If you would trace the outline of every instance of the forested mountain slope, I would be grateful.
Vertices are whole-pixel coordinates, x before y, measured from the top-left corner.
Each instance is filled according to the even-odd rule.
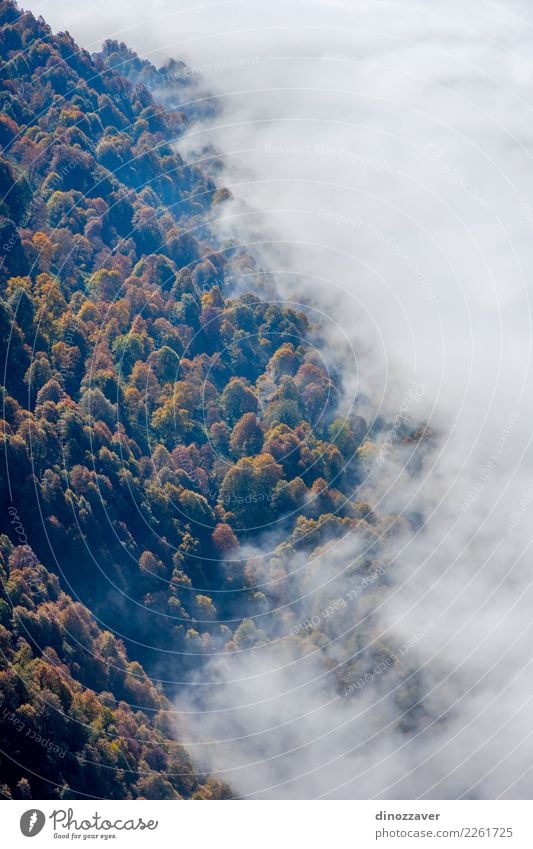
[[[378,566],[382,542],[398,531],[394,517],[379,518],[356,495],[374,446],[364,419],[356,413],[337,415],[338,388],[321,355],[321,329],[305,310],[282,304],[251,253],[216,236],[212,225],[230,196],[204,170],[183,160],[172,144],[200,114],[179,104],[181,64],[159,72],[114,41],[93,58],[65,33],[54,35],[44,21],[4,1],[0,5],[1,102],[0,127],[0,326],[2,353],[2,549],[0,715],[2,792],[5,796],[220,797],[231,792],[217,781],[198,776],[175,737],[177,724],[166,696],[178,696],[189,672],[215,653],[238,651],[289,632],[300,611],[286,606],[264,620],[289,591],[291,564],[351,532],[365,540],[364,555],[352,569],[371,576],[374,593],[385,583]],[[276,550],[260,563],[245,553],[267,535]],[[321,629],[300,629],[297,638],[303,652],[308,639],[320,647]],[[344,688],[351,675],[349,664],[338,670]],[[25,737],[31,727],[52,747]],[[149,91],[166,89],[160,106]],[[420,435],[404,433],[405,442],[416,445]]]

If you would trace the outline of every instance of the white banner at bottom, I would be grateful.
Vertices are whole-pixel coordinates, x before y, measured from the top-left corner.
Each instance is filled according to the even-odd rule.
[[[314,849],[329,847],[364,849],[368,847],[408,847],[414,849],[485,846],[495,849],[529,849],[533,846],[533,825],[531,821],[531,803],[527,801],[396,801],[392,802],[356,801],[209,801],[187,802],[161,801],[83,801],[62,802],[38,801],[5,801],[2,807],[2,845],[7,848],[31,846],[35,848],[76,844],[118,847],[157,847],[163,849],[175,846],[226,849]]]

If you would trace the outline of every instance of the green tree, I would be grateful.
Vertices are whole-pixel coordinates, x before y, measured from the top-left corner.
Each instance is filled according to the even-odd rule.
[[[258,400],[256,395],[243,379],[234,377],[230,379],[221,396],[221,406],[226,419],[232,426],[246,413],[256,413],[258,408]]]

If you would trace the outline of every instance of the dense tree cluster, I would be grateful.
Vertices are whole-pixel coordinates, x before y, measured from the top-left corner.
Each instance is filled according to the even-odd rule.
[[[107,42],[101,54],[90,56],[65,33],[54,35],[44,21],[0,1],[0,146],[0,332],[2,347],[2,500],[12,511],[0,515],[0,531],[4,533],[1,706],[46,732],[49,726],[68,751],[59,774],[48,754],[10,749],[12,721],[0,715],[3,742],[13,759],[5,763],[5,795],[94,793],[112,797],[216,797],[227,792],[214,781],[200,783],[165,718],[165,699],[141,669],[165,671],[160,651],[184,672],[212,652],[253,645],[266,636],[254,619],[272,606],[295,557],[309,558],[348,533],[380,539],[379,520],[354,496],[373,442],[360,415],[338,416],[336,383],[317,354],[321,332],[304,313],[268,299],[256,261],[245,249],[216,239],[208,225],[228,196],[205,171],[184,161],[172,144],[190,120],[175,98],[187,75],[179,62],[158,71],[117,42]],[[255,590],[258,565],[241,559],[242,546],[275,531],[282,541],[261,574],[275,577],[269,595]],[[24,773],[24,765],[38,758],[40,779]],[[279,617],[279,633],[286,629],[292,611]],[[369,557],[357,568],[370,571],[375,558]],[[166,90],[162,105],[150,94]],[[99,628],[87,605],[106,626]]]
[[[174,713],[164,695],[151,682],[138,662],[128,660],[122,642],[100,627],[85,606],[74,601],[61,590],[58,578],[44,569],[28,546],[14,547],[5,536],[0,539],[0,644],[3,660],[0,676],[0,749],[2,753],[0,790],[5,798],[82,798],[86,796],[121,799],[144,798],[225,798],[230,791],[214,779],[198,778],[185,750],[176,739]]]

